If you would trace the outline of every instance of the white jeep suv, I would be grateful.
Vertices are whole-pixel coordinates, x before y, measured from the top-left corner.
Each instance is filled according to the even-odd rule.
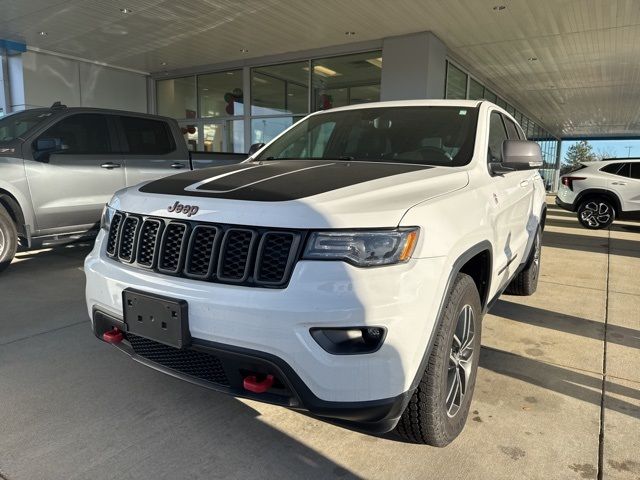
[[[395,430],[407,440],[444,446],[462,431],[469,409],[478,366],[482,317],[503,291],[524,295],[535,292],[539,273],[541,236],[546,211],[544,185],[537,170],[542,164],[539,145],[528,141],[514,119],[505,110],[485,101],[404,101],[339,108],[310,115],[258,150],[245,163],[185,173],[117,192],[106,208],[99,236],[84,265],[87,278],[86,299],[94,333],[146,365],[216,390],[308,412],[373,434]]]
[[[575,169],[561,177],[561,182],[556,199],[556,204],[565,209],[577,213],[578,220],[585,227],[591,229],[599,229],[608,227],[616,218],[623,219],[640,219],[640,159],[622,158],[593,162],[583,162]]]

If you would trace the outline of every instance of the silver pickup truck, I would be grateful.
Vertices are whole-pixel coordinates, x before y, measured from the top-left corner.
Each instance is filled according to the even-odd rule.
[[[10,264],[18,248],[36,248],[91,237],[97,233],[101,211],[114,192],[123,188],[183,171],[242,161],[247,155],[239,154],[197,153],[189,151],[178,123],[173,119],[146,114],[90,108],[68,108],[56,102],[51,108],[37,108],[16,113],[0,119],[0,272]]]

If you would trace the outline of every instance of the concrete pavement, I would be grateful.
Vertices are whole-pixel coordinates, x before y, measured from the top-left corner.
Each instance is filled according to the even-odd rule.
[[[99,479],[274,478],[531,479],[640,478],[640,225],[620,222],[609,231],[593,232],[581,229],[572,215],[552,207],[544,240],[542,275],[538,293],[528,298],[504,296],[484,321],[481,363],[471,415],[462,436],[445,449],[405,444],[392,437],[378,438],[352,432],[285,409],[224,396],[147,369],[92,336],[83,301],[84,276],[80,269],[87,245],[20,254],[14,265],[0,277],[0,478],[11,480]]]

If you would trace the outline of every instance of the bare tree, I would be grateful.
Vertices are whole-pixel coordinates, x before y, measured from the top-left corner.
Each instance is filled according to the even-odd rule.
[[[616,156],[614,151],[606,147],[599,147],[599,148],[595,150],[595,160],[600,161],[615,157]]]

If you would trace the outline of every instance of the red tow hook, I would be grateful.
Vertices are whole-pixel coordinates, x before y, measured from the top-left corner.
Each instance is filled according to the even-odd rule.
[[[123,339],[123,335],[121,331],[117,327],[113,327],[113,329],[103,333],[102,338],[106,343],[115,344],[113,345],[120,343]]]
[[[263,393],[273,386],[274,380],[273,375],[268,374],[263,381],[258,381],[256,375],[251,375],[244,378],[243,383],[244,389],[245,389],[254,393]]]

